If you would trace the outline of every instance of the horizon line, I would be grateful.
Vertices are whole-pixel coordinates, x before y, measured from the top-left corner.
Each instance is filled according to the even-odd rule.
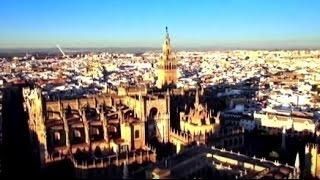
[[[228,47],[200,46],[188,46],[184,47],[182,46],[178,46],[174,48],[173,49],[173,50],[178,49],[176,50],[191,49],[204,49],[209,50],[207,49],[218,50],[268,50],[320,50],[320,46],[314,47],[302,47],[304,46],[298,47],[300,46],[294,47]],[[161,50],[161,47],[145,46],[133,46],[123,47],[119,46],[97,47],[63,47],[63,46],[60,48],[65,49],[150,49]],[[59,50],[55,47],[0,47],[0,50],[29,50],[27,49],[34,50],[42,50],[55,49]]]

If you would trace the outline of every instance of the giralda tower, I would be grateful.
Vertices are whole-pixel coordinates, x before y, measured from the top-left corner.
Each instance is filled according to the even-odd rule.
[[[158,66],[158,74],[157,86],[158,88],[162,88],[167,85],[175,84],[177,81],[177,65],[176,58],[173,52],[172,53],[172,48],[170,44],[170,39],[168,31],[168,29],[166,26],[166,35],[164,43],[162,47],[162,54],[159,61]]]

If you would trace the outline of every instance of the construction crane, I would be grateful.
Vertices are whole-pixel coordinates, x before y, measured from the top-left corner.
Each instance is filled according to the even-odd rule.
[[[66,55],[62,50],[58,44],[56,46],[60,51],[62,53],[63,57],[66,57]]]

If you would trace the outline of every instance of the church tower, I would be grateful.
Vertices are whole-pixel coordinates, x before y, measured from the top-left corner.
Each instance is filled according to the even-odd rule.
[[[158,74],[157,72],[158,78],[156,86],[161,89],[163,87],[167,85],[174,84],[177,82],[177,65],[176,58],[172,51],[172,48],[170,44],[170,39],[168,31],[168,29],[166,26],[166,35],[164,43],[162,47],[162,54],[159,61],[158,66]]]

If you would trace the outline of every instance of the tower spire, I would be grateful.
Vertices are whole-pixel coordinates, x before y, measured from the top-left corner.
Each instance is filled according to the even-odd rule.
[[[300,165],[299,152],[298,152],[296,156],[295,163],[295,178],[298,178],[299,180],[300,176]]]
[[[300,168],[300,161],[299,157],[299,153],[298,151],[296,156],[295,163],[295,168],[298,168],[296,169]]]
[[[283,127],[282,134],[282,140],[281,147],[284,151],[286,148],[286,131],[285,127]]]
[[[197,86],[196,90],[195,99],[195,109],[197,105],[198,107],[199,103],[199,89]]]
[[[166,46],[170,46],[170,39],[167,25],[166,27],[166,33],[165,42]],[[170,47],[165,47],[168,48],[172,48]],[[165,49],[164,51],[166,51]],[[169,54],[169,53],[168,52],[168,54]]]

